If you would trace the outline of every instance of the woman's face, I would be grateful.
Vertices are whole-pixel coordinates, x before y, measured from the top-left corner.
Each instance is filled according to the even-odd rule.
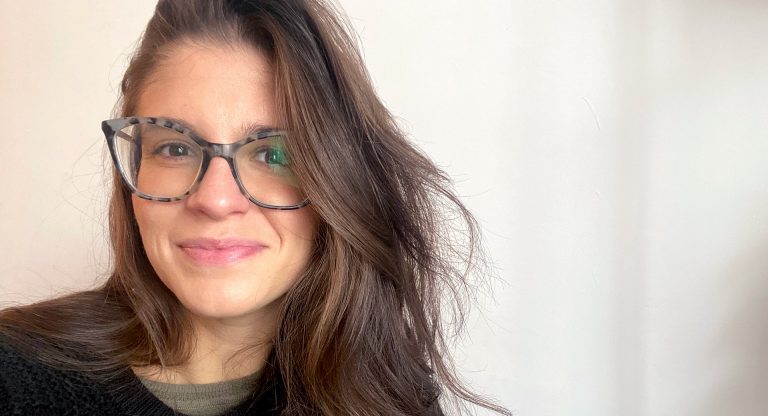
[[[312,253],[318,218],[310,206],[295,210],[274,210],[262,208],[250,202],[240,191],[225,159],[214,157],[196,191],[184,200],[175,202],[156,202],[133,197],[133,207],[146,253],[158,276],[188,310],[199,317],[220,318],[246,317],[254,313],[274,311],[280,299],[304,270]],[[259,51],[245,45],[235,48],[219,45],[183,44],[174,47],[169,56],[150,77],[139,98],[136,115],[175,118],[211,142],[232,143],[248,135],[251,126],[276,127],[274,86],[271,64]]]

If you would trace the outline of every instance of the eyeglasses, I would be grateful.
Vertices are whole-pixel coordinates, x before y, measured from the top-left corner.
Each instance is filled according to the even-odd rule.
[[[237,142],[229,144],[213,143],[202,138],[180,123],[167,119],[151,117],[128,117],[103,121],[102,126],[113,161],[126,185],[138,197],[155,201],[168,202],[181,200],[194,192],[206,172],[212,158],[220,157],[226,160],[241,192],[255,204],[264,208],[285,210],[298,209],[310,203],[291,169],[284,145],[286,137],[283,132],[271,130],[259,131]]]

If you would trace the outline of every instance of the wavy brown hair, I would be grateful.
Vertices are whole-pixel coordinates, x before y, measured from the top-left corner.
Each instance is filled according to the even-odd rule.
[[[264,53],[273,65],[279,123],[292,139],[286,143],[296,173],[314,209],[321,219],[314,253],[307,269],[284,299],[266,377],[280,382],[288,396],[284,415],[422,415],[439,397],[459,409],[463,400],[506,414],[510,412],[467,390],[455,375],[446,343],[462,326],[466,300],[471,294],[468,278],[483,265],[478,224],[453,192],[448,176],[408,141],[375,93],[350,30],[336,11],[322,0],[160,0],[124,76],[118,112],[122,116],[134,115],[139,95],[158,66],[168,65],[172,48],[186,42],[210,45],[250,45]],[[130,192],[114,171],[109,223],[115,270],[101,288],[28,306],[6,309],[0,316],[0,327],[17,344],[38,350],[36,354],[51,363],[104,374],[127,366],[179,365],[191,355],[191,328],[180,303],[156,275],[145,255],[132,208]],[[85,364],[62,352],[62,345],[85,346],[102,359]]]

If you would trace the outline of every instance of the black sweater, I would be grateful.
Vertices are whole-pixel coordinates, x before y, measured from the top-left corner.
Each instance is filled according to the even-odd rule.
[[[52,367],[11,347],[0,333],[0,416],[57,416],[61,415],[72,416],[118,416],[127,415],[136,416],[151,415],[164,416],[181,415],[170,408],[148,391],[128,366],[108,381],[99,381],[80,372],[63,370]],[[286,400],[282,382],[277,381],[264,388],[260,392],[224,414],[228,416],[248,415],[279,416]],[[445,416],[436,399],[423,416]]]
[[[0,337],[0,416],[23,415],[55,416],[116,415],[178,415],[147,390],[128,367],[118,374],[109,382],[95,380],[77,372],[55,369],[33,358],[19,353]],[[284,401],[279,388],[267,389],[257,396],[250,398],[224,415],[278,415],[280,411],[277,404]]]

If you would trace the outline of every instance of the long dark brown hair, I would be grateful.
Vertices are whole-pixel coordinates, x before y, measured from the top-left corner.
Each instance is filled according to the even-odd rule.
[[[161,0],[123,77],[118,114],[124,116],[134,115],[139,95],[158,66],[168,64],[169,50],[185,42],[230,45],[247,43],[268,55],[274,69],[279,125],[288,132],[287,150],[311,205],[321,219],[314,252],[308,267],[284,298],[268,375],[281,382],[287,394],[285,415],[420,415],[438,398],[459,408],[463,400],[509,415],[506,410],[467,390],[455,375],[446,344],[462,327],[466,299],[471,296],[469,277],[485,271],[477,223],[457,197],[446,174],[409,143],[375,93],[353,38],[340,14],[320,0]],[[13,342],[25,348],[35,348],[37,356],[54,365],[73,367],[93,373],[108,373],[126,366],[179,365],[189,358],[191,328],[180,303],[158,278],[145,255],[132,208],[130,193],[115,173],[109,225],[115,270],[101,288],[31,305],[7,309],[0,314],[0,328]],[[62,345],[83,346],[101,358],[86,364],[62,352]]]

